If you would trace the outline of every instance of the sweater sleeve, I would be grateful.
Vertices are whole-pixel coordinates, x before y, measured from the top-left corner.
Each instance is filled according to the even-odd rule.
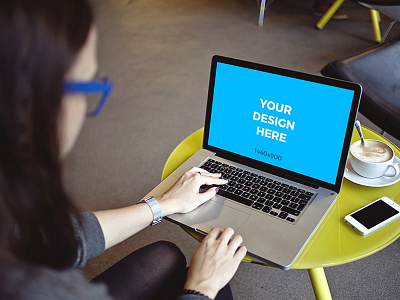
[[[85,265],[87,260],[91,258],[99,255],[103,253],[105,249],[105,242],[103,232],[99,222],[95,215],[91,212],[86,212],[72,217],[72,222],[74,227],[75,233],[78,239],[79,243],[76,260],[72,267],[75,268],[81,268]]]

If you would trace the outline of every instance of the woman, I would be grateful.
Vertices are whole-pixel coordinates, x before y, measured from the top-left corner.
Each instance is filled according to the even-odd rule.
[[[101,254],[106,249],[124,240],[149,225],[154,220],[151,208],[146,202],[120,209],[79,214],[62,187],[60,159],[71,150],[84,122],[87,108],[85,92],[103,92],[103,97],[94,113],[98,114],[110,89],[110,83],[106,81],[92,81],[97,69],[96,48],[97,34],[90,5],[84,0],[42,0],[38,1],[22,0],[1,0],[0,5],[0,165],[0,299],[162,299],[176,298],[178,289],[185,288],[178,299],[191,299],[214,298],[233,276],[246,252],[240,236],[233,236],[233,230],[214,228],[204,240],[194,254],[187,275],[185,258],[175,245],[165,242],[159,242],[136,251],[106,271],[90,283],[86,281],[81,274],[70,269],[83,266],[88,258]],[[163,215],[189,212],[215,195],[216,187],[204,193],[198,193],[202,184],[218,185],[227,183],[219,175],[210,173],[198,168],[193,168],[181,177],[172,188],[156,200]],[[216,298],[230,293],[228,285]]]

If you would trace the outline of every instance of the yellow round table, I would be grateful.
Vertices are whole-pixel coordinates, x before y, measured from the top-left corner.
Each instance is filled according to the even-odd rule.
[[[334,205],[316,232],[293,265],[293,269],[307,269],[314,289],[315,294],[317,299],[332,299],[323,267],[333,266],[348,263],[368,256],[379,251],[389,245],[400,236],[400,221],[394,222],[367,237],[361,236],[344,223],[344,217],[348,214],[385,195],[400,204],[400,182],[386,187],[368,187],[359,185],[344,179],[341,191]],[[163,180],[193,154],[202,147],[203,129],[199,129],[184,140],[173,150],[166,163],[162,175]],[[387,139],[370,129],[363,126],[363,134],[366,139],[374,139],[384,141],[394,148],[397,157],[400,157],[400,149]],[[260,263],[247,255],[244,261]],[[359,139],[358,135],[354,132],[352,143]],[[202,239],[192,232],[187,232],[197,239]]]

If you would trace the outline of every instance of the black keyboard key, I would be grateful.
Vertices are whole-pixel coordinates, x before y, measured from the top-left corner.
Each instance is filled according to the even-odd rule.
[[[245,185],[250,187],[254,184],[250,181],[247,181],[246,180]]]
[[[312,197],[314,194],[315,193],[307,192],[306,191],[306,195],[308,195]]]
[[[226,184],[224,185],[218,186],[219,189],[226,190],[228,187],[228,185]]]
[[[253,184],[253,188],[255,189],[259,189],[260,187],[260,185],[258,184]]]
[[[247,175],[245,179],[249,181],[252,181],[254,178],[252,176],[248,175],[248,177]]]
[[[279,218],[286,219],[288,217],[288,213],[286,212],[281,212],[278,216]]]
[[[258,190],[256,189],[251,189],[250,192],[252,194],[257,194],[258,192]]]
[[[231,192],[231,193],[235,191],[236,189],[234,187],[230,187],[225,191]]]
[[[290,214],[296,216],[300,215],[300,211],[294,209],[286,206],[285,206],[281,208],[281,210]]]
[[[268,206],[270,206],[274,205],[274,202],[271,200],[267,200],[264,204]]]
[[[256,200],[258,201],[256,202],[263,203],[267,200],[265,198],[260,197]]]
[[[276,181],[274,181],[275,184],[280,185],[281,183],[282,182]]]
[[[298,198],[293,197],[291,200],[291,202],[296,203],[297,203],[301,200]]]
[[[260,192],[259,191],[257,195],[261,197],[265,197],[266,193],[261,191]]]
[[[222,165],[222,163],[218,161],[215,161],[215,164],[220,165]]]
[[[244,192],[242,195],[243,197],[248,198],[251,194],[247,192]]]
[[[299,194],[300,193],[296,191],[292,191],[291,194],[293,196],[298,196]]]
[[[281,204],[285,206],[289,204],[291,202],[287,200],[283,200],[282,199]]]
[[[277,216],[278,214],[278,212],[272,211],[270,211],[270,214],[274,216]]]
[[[282,208],[282,205],[278,203],[275,203],[273,206],[273,208],[280,209]]]
[[[300,194],[298,197],[301,199],[308,201],[311,199],[311,196],[304,194]]]
[[[263,206],[265,207],[261,210],[264,212],[269,213],[270,212],[272,208],[269,206]]]
[[[244,179],[238,179],[237,182],[241,184],[243,184],[247,181]]]
[[[259,203],[257,203],[257,202],[253,204],[252,207],[258,210],[261,210],[263,208],[263,204]]]
[[[304,204],[300,204],[297,208],[297,210],[302,211],[304,209],[306,205]]]
[[[236,195],[232,193],[226,192],[228,191],[219,190],[218,193],[220,195],[228,198],[232,200],[248,206],[251,206],[253,203],[253,201],[246,199],[241,196]]]
[[[298,189],[298,192],[301,193],[305,193],[306,191],[302,189]]]
[[[286,220],[293,223],[295,220],[295,219],[289,217],[287,218],[286,219]]]
[[[260,191],[265,192],[269,189],[268,188],[264,186],[260,188]]]
[[[284,196],[283,195],[283,193],[281,192],[277,192],[276,191],[275,196],[280,197]]]
[[[261,182],[261,179],[257,178],[256,177],[253,181],[253,183],[257,184]]]
[[[245,186],[241,189],[243,189],[243,191],[248,192],[252,189],[251,188],[247,186]]]
[[[229,187],[230,185],[232,187],[236,185],[236,182],[232,181],[230,181],[227,183]]]
[[[236,171],[233,171],[231,174],[234,176],[238,175],[240,173]]]
[[[292,203],[289,204],[289,207],[295,209],[298,207],[298,204],[292,202]]]
[[[229,174],[225,174],[221,177],[225,179],[230,179],[232,176]]]
[[[271,199],[276,203],[280,203],[282,200],[282,198],[278,197],[274,197],[274,199]]]
[[[237,191],[233,192],[237,195],[240,195],[244,192],[242,190],[238,189],[235,190]]]
[[[235,188],[236,187],[238,189],[242,189],[243,188],[243,184],[238,184],[240,183],[236,184]]]
[[[255,195],[252,195],[248,198],[253,201],[257,201],[259,197]]]
[[[281,197],[286,200],[289,200],[293,197],[291,195],[285,194]]]
[[[232,176],[230,179],[230,181],[237,181],[238,179],[238,177]]]
[[[267,193],[272,195],[275,194],[275,190],[271,189],[270,188],[267,192]]]
[[[271,200],[274,198],[274,195],[270,194],[267,194],[265,197],[266,199]]]
[[[276,189],[274,190],[281,191],[284,189],[282,186],[278,186],[274,188]]]

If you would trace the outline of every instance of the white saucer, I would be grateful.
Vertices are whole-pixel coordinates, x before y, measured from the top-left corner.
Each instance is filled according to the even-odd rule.
[[[344,177],[348,180],[357,184],[370,187],[382,187],[389,186],[396,183],[400,180],[400,174],[394,177],[384,177],[384,176],[377,178],[372,179],[363,177],[357,174],[353,169],[351,165],[348,160],[345,170]],[[400,164],[400,159],[396,156],[394,160],[394,163]]]

